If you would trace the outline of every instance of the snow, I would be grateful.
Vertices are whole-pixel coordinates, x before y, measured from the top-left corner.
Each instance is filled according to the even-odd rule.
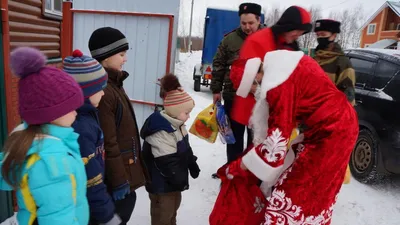
[[[364,185],[352,178],[351,183],[343,186],[334,210],[332,225],[374,225],[378,224],[393,225],[398,225],[400,216],[400,180],[393,179],[377,185]],[[226,159],[225,146],[219,140],[214,144],[210,144],[192,135],[190,138],[192,148],[198,157],[198,161],[201,171],[199,178],[195,180],[190,179],[190,190],[183,192],[182,203],[178,212],[178,225],[204,225],[209,224],[208,219],[219,191],[219,181],[211,178],[211,174],[215,172],[220,166],[224,164]],[[193,92],[193,86],[192,75],[194,66],[201,61],[201,51],[190,54],[180,54],[181,61],[176,64],[175,71],[185,89],[195,100],[196,106],[191,115],[193,117],[186,123],[189,128],[198,113],[212,103],[212,95],[208,88],[202,87],[202,92]],[[150,224],[150,202],[147,193],[143,187],[137,191],[138,198],[135,210],[128,225],[146,225]]]

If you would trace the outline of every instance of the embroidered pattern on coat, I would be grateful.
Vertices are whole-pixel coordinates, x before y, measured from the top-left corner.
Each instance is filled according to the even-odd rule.
[[[283,137],[282,138],[282,133],[277,127],[272,133],[271,135],[267,137],[267,139],[263,142],[263,146],[261,148],[261,152],[268,162],[276,162],[284,158],[286,154],[288,141]]]
[[[331,220],[333,210],[334,202],[330,208],[323,211],[319,215],[315,216],[305,216],[303,212],[301,207],[293,204],[291,199],[287,197],[284,191],[280,190],[275,190],[272,194],[272,196],[267,199],[269,203],[266,208],[265,221],[264,225],[322,225],[326,224]]]

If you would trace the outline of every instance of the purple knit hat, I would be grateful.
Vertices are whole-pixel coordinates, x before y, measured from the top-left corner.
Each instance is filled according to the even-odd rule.
[[[46,66],[46,58],[39,50],[28,47],[20,47],[11,52],[11,56],[10,60],[11,68],[15,75],[20,78],[18,87],[19,91],[19,112],[22,119],[27,123],[33,125],[37,125],[49,123],[77,109],[83,104],[84,100],[82,91],[80,87],[74,79],[66,73],[61,70],[54,67]]]

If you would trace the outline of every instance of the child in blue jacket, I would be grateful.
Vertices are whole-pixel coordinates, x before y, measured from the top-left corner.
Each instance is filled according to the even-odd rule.
[[[188,175],[190,174],[194,178],[198,178],[200,170],[196,162],[197,158],[193,153],[188,140],[188,133],[185,126],[185,122],[189,119],[189,115],[194,106],[194,100],[184,91],[183,91],[176,76],[168,73],[161,81],[161,94],[164,99],[164,111],[153,113],[145,122],[141,130],[141,137],[145,140],[143,148],[143,158],[151,179],[146,188],[149,193],[151,202],[151,225],[176,225],[177,212],[180,206],[182,196],[181,193],[189,188]]]
[[[10,65],[14,74],[19,77],[18,87],[19,113],[24,123],[17,127],[5,143],[3,151],[0,155],[0,190],[16,190],[18,205],[17,221],[19,225],[30,225],[34,224],[47,225],[87,225],[89,220],[89,211],[86,196],[86,174],[79,150],[78,135],[71,126],[76,117],[76,109],[82,106],[84,101],[81,88],[72,77],[57,68],[45,66],[46,58],[39,50],[26,47],[16,48],[11,54]]]
[[[104,138],[102,130],[100,127],[97,108],[104,93],[103,89],[107,86],[107,74],[103,67],[94,59],[88,56],[84,56],[81,51],[75,50],[72,55],[64,59],[63,65],[64,71],[68,73],[78,82],[82,89],[85,100],[84,105],[77,110],[78,115],[76,120],[72,126],[79,135],[78,141],[80,146],[80,150],[85,167],[87,176],[87,195],[90,211],[90,225],[99,224],[116,225],[121,223],[119,216],[115,215],[115,207],[112,198],[107,192],[107,188],[103,181],[105,168],[104,167]]]

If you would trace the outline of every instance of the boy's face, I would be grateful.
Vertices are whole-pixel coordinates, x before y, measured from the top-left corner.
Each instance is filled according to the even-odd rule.
[[[89,99],[92,105],[97,108],[101,100],[104,95],[104,91],[102,90],[89,97]]]
[[[123,51],[108,58],[102,61],[103,68],[104,67],[110,69],[119,70],[117,71],[122,71],[123,65],[126,63],[127,59],[126,55],[126,51]]]
[[[181,121],[186,122],[190,117],[191,110],[186,110],[188,111],[184,111],[179,114],[177,118],[177,119]]]

